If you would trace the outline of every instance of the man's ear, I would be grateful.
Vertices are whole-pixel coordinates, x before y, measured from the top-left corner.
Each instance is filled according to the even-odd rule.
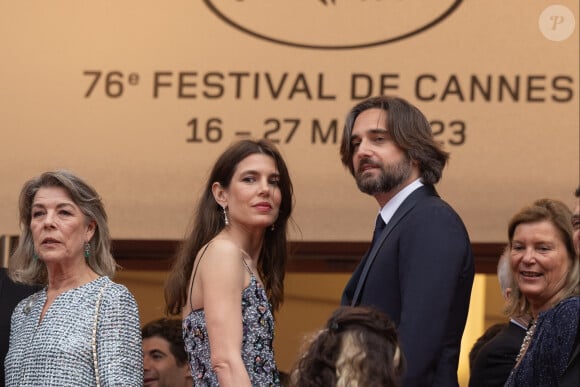
[[[212,185],[212,193],[214,198],[218,205],[219,205],[223,208],[227,208],[227,192],[222,186],[219,182],[214,182]]]

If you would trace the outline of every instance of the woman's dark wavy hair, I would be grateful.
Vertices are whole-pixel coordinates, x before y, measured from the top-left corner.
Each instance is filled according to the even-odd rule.
[[[217,160],[206,183],[194,216],[190,233],[183,242],[178,252],[173,266],[170,272],[165,286],[166,312],[172,316],[180,313],[187,300],[187,287],[197,253],[201,248],[215,237],[225,226],[222,209],[215,200],[212,191],[212,184],[217,181],[224,188],[229,187],[236,168],[241,161],[253,154],[264,154],[273,158],[279,175],[279,187],[281,194],[281,201],[278,217],[274,224],[274,231],[269,226],[266,230],[258,263],[258,269],[273,309],[277,310],[283,301],[283,290],[286,265],[288,257],[287,234],[287,223],[290,218],[293,206],[293,187],[287,167],[280,153],[272,143],[266,140],[251,140],[247,139],[236,142],[227,148]]]
[[[291,385],[295,387],[373,386],[396,387],[400,385],[400,378],[404,370],[405,362],[399,348],[397,331],[393,323],[385,314],[370,307],[356,307],[344,306],[336,310],[329,319],[324,330],[319,333],[310,344],[306,352],[296,365],[291,376]]]
[[[430,124],[421,111],[404,99],[390,96],[380,96],[367,99],[354,106],[347,115],[344,128],[340,150],[341,161],[354,176],[353,155],[354,151],[351,141],[351,137],[354,123],[359,114],[370,109],[380,109],[387,112],[387,118],[386,127],[395,144],[402,149],[409,158],[417,162],[423,183],[433,185],[439,181],[442,175],[442,171],[446,164],[449,156],[434,139]]]

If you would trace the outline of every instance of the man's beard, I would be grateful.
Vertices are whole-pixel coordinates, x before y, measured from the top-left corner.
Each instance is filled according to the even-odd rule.
[[[410,160],[406,155],[405,158],[399,162],[385,166],[380,162],[371,161],[370,159],[365,159],[361,160],[360,165],[372,163],[381,169],[381,173],[375,177],[371,175],[366,175],[365,172],[358,170],[355,177],[357,185],[360,191],[367,194],[372,195],[389,192],[403,184],[410,176],[412,172],[412,165]]]

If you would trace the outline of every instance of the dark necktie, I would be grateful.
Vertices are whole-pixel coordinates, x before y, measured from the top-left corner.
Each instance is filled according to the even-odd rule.
[[[385,227],[386,225],[380,214],[377,217],[373,234],[372,242],[371,243],[371,247],[374,246],[378,239],[381,233]]]
[[[359,272],[358,277],[351,288],[349,288],[350,282],[343,294],[342,303],[348,305],[355,306],[359,304],[360,300],[360,295],[367,275],[370,268],[370,264],[374,258],[369,256],[370,252],[372,251],[373,247],[378,241],[380,236],[386,225],[380,214],[377,217],[373,234],[372,242],[363,259],[364,263],[359,266],[362,270],[357,269]],[[354,274],[352,278],[355,278]],[[353,289],[355,293],[352,293]]]

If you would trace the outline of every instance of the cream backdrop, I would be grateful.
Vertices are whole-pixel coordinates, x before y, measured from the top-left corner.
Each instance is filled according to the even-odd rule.
[[[219,153],[242,133],[279,140],[295,184],[296,202],[294,240],[317,241],[367,241],[377,207],[373,199],[360,194],[339,160],[338,145],[344,115],[351,106],[366,95],[384,93],[400,95],[419,107],[442,133],[438,136],[452,156],[438,190],[462,215],[474,242],[503,242],[506,219],[523,204],[541,196],[556,197],[571,203],[572,193],[579,180],[579,67],[578,0],[558,1],[563,7],[541,15],[553,2],[533,0],[447,1],[344,0],[260,1],[79,1],[1,0],[0,5],[0,234],[17,234],[17,195],[25,180],[46,170],[60,168],[72,169],[93,184],[104,198],[114,238],[147,239],[176,239],[182,236],[206,173]]]

